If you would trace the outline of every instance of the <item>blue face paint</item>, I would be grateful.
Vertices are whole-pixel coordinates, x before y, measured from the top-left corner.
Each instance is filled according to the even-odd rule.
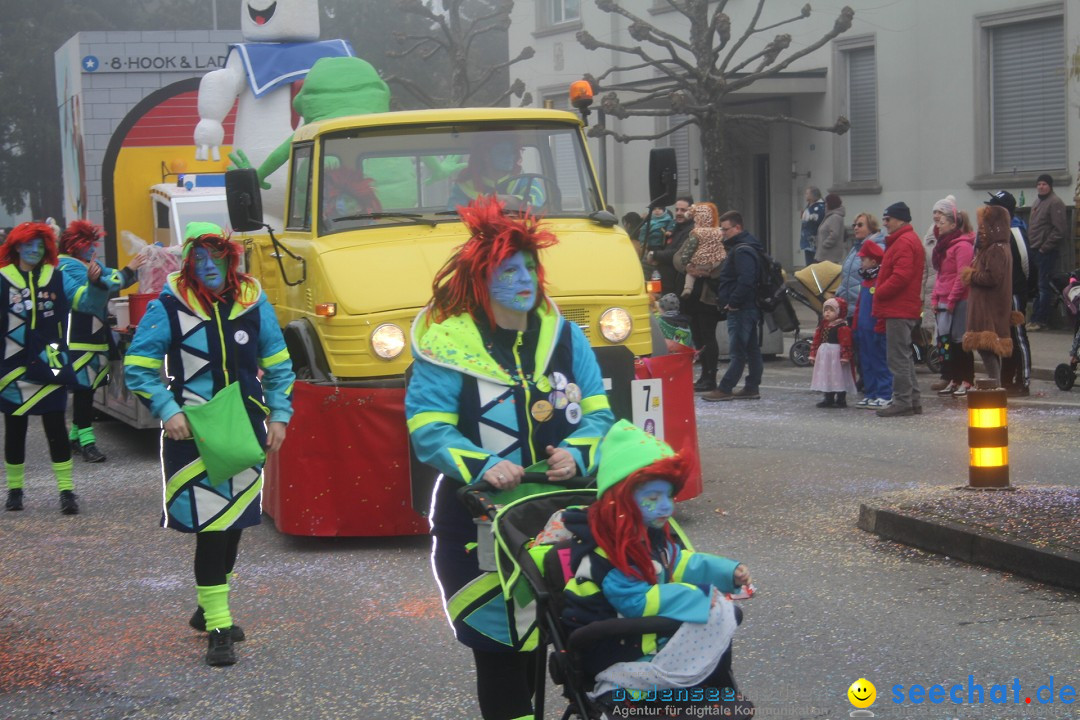
[[[77,258],[85,262],[90,262],[94,255],[96,249],[94,245],[92,244],[87,246],[83,249],[77,254]]]
[[[217,292],[224,286],[226,277],[226,262],[224,258],[215,258],[207,248],[200,247],[194,249],[194,257],[196,276],[210,291]]]
[[[673,487],[670,482],[663,480],[651,480],[641,485],[635,491],[633,497],[641,512],[644,523],[655,528],[662,528],[671,516],[674,508]]]
[[[18,246],[18,253],[21,263],[31,268],[35,267],[41,262],[44,257],[45,252],[44,241],[40,238],[35,238]]]
[[[535,260],[522,250],[501,263],[495,271],[489,284],[489,292],[493,302],[509,310],[526,313],[534,307],[537,296],[538,286]]]
[[[498,141],[491,147],[490,159],[492,168],[498,172],[504,174],[511,172],[516,166],[518,158],[518,152],[516,146],[512,142],[504,140],[505,141]]]

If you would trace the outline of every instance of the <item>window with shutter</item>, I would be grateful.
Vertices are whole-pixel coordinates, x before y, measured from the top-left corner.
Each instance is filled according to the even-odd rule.
[[[876,180],[878,175],[877,106],[877,81],[875,47],[866,47],[847,51],[845,55],[848,78],[848,118],[852,126],[847,134],[849,167],[847,180],[854,181]]]
[[[1066,168],[1067,104],[1065,73],[1064,20],[1061,16],[998,26],[990,28],[989,41],[991,112],[991,147],[993,172],[1040,171]]]
[[[678,174],[678,187],[677,192],[678,196],[692,195],[691,189],[690,154],[690,126],[685,126],[664,138],[667,142],[667,147],[675,148]],[[668,127],[674,127],[684,122],[689,118],[685,115],[673,115],[668,118]]]

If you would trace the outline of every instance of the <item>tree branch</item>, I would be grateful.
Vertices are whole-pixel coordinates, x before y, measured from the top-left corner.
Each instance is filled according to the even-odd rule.
[[[385,52],[388,57],[398,58],[405,57],[416,51],[420,48],[431,43],[436,45],[441,48],[446,49],[445,45],[435,38],[428,36],[401,36],[397,41],[402,42],[414,39],[418,41],[407,49],[395,51],[389,50]]]
[[[477,92],[482,89],[487,82],[499,71],[507,68],[516,63],[533,57],[534,51],[531,46],[527,46],[521,50],[518,56],[508,61],[491,66],[486,69],[479,79],[470,82],[470,84],[475,86],[475,89],[468,92],[460,101],[464,102]]]
[[[647,135],[626,135],[595,125],[591,126],[588,132],[588,136],[597,138],[610,136],[614,138],[617,142],[626,143],[637,140],[656,140],[666,137],[691,124],[698,124],[696,118],[690,118],[657,134]]]
[[[765,0],[758,0],[758,4],[750,24],[742,35],[725,57],[719,69],[721,75],[725,74],[728,65],[737,52],[749,38],[754,34],[756,24],[760,17],[764,4]]]
[[[834,133],[838,135],[844,135],[850,128],[850,121],[844,116],[839,116],[836,122],[830,126],[816,125],[800,119],[784,115],[769,116],[753,114],[725,114],[723,117],[725,121],[750,121],[762,123],[784,123],[802,126],[810,129]]]
[[[774,76],[800,58],[823,46],[837,36],[850,29],[855,12],[850,7],[845,6],[836,20],[832,29],[812,44],[789,56],[780,63],[767,69],[752,73],[727,84],[724,92],[730,92],[749,85],[763,78]]]
[[[433,108],[441,107],[444,104],[431,96],[426,92],[416,83],[409,79],[392,75],[385,78],[385,82],[398,84],[407,90],[416,97],[428,107]]]
[[[599,9],[605,12],[618,14],[630,20],[633,25],[637,25],[649,28],[651,34],[655,34],[657,37],[662,38],[688,51],[692,50],[691,45],[681,38],[662,31],[643,19],[626,10],[612,0],[596,0],[596,4]],[[657,45],[656,41],[649,40]]]
[[[669,77],[674,78],[680,77],[665,66],[671,61],[660,61],[650,56],[640,47],[629,48],[597,40],[587,31],[582,30],[576,33],[577,40],[588,50],[607,49],[627,54],[636,55],[644,60],[646,64],[653,66]]]

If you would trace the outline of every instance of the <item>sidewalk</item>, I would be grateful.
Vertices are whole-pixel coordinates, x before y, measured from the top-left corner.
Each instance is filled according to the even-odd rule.
[[[881,537],[968,562],[1080,591],[1080,489],[1059,486],[1025,487],[1011,491],[979,491],[963,489],[920,489],[869,499],[859,504],[858,527]],[[1067,362],[1074,334],[1064,330],[1044,330],[1029,334],[1032,360],[1031,379],[1053,382],[1056,365]],[[1080,404],[1080,386],[1073,402],[1063,399],[1071,394],[1063,393],[1061,399],[1009,398],[1009,406],[1062,405]],[[811,337],[819,319],[808,307],[794,303],[803,337]],[[794,341],[791,333],[785,339],[785,353]],[[976,373],[984,370],[976,354]]]

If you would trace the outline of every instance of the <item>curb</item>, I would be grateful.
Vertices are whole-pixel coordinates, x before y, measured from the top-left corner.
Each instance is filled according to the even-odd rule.
[[[873,507],[863,503],[860,508],[857,526],[861,529],[884,538],[974,564],[1009,572],[1039,581],[1074,590],[1080,590],[1080,554],[1064,550],[1052,550],[1038,547],[1022,541],[975,531],[965,526],[937,518],[912,515],[897,511]]]

